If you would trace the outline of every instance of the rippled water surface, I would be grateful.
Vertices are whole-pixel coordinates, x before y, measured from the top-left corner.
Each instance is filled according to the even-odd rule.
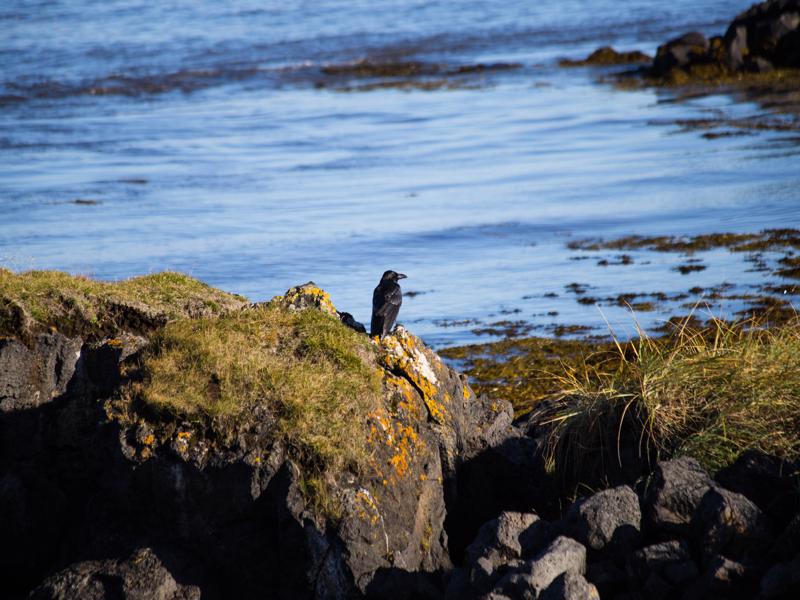
[[[399,319],[436,345],[473,340],[476,321],[523,320],[544,327],[558,322],[629,328],[632,319],[622,308],[585,306],[564,288],[573,282],[590,284],[595,295],[653,291],[676,293],[694,286],[765,281],[737,256],[721,251],[706,255],[707,270],[685,276],[673,270],[680,256],[634,252],[634,264],[600,267],[565,247],[568,240],[590,236],[748,231],[800,224],[800,178],[797,139],[779,131],[706,140],[699,132],[684,132],[674,121],[714,115],[753,115],[763,109],[720,96],[677,102],[669,93],[652,90],[623,91],[597,81],[598,71],[558,68],[557,57],[580,57],[602,44],[652,52],[661,41],[691,29],[717,34],[749,1],[613,2],[606,0],[480,2],[476,1],[158,2],[26,2],[6,0],[0,12],[0,263],[15,269],[57,268],[111,280],[163,269],[183,270],[222,288],[262,300],[309,279],[329,290],[337,306],[368,322],[372,287],[387,267],[409,274],[405,289],[421,293],[406,300]],[[325,68],[364,61],[416,61],[450,74],[467,64],[519,63],[519,67],[448,78],[437,73],[430,88],[363,87],[364,80],[326,74]],[[669,315],[658,311],[638,316],[648,326]]]

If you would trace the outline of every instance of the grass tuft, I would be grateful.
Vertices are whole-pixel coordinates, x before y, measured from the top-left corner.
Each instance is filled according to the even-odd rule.
[[[132,391],[153,409],[195,421],[213,421],[219,418],[236,417],[235,421],[248,425],[248,414],[267,415],[275,424],[275,435],[301,467],[304,486],[322,511],[335,513],[335,507],[325,491],[336,475],[346,469],[361,470],[367,465],[368,428],[363,425],[368,415],[380,405],[382,379],[375,363],[374,350],[368,338],[344,326],[336,318],[316,310],[292,311],[277,305],[260,305],[220,317],[178,321],[168,324],[155,338],[142,357],[144,380]]]
[[[560,377],[559,409],[552,418],[551,466],[571,469],[609,471],[632,459],[644,461],[687,453],[712,471],[730,463],[745,449],[756,449],[774,455],[792,459],[800,456],[800,341],[800,321],[796,318],[787,325],[767,331],[752,322],[733,324],[717,321],[702,329],[679,328],[672,336],[654,339],[641,332],[637,341],[617,346],[617,360],[567,369]]]

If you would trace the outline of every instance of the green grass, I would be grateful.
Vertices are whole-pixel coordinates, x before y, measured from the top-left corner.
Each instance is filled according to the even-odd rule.
[[[760,329],[750,322],[731,325],[719,321],[704,329],[679,328],[671,337],[653,339],[642,333],[637,341],[618,347],[617,360],[609,362],[611,369],[590,364],[568,369],[560,376],[561,391],[557,397],[562,410],[552,418],[551,467],[555,469],[601,468],[598,456],[610,456],[617,461],[623,461],[622,444],[632,445],[641,457],[653,456],[663,458],[687,453],[712,471],[730,463],[745,449],[755,449],[786,458],[800,457],[800,323],[797,319],[781,327],[769,330]]]
[[[31,271],[16,273],[0,268],[0,335],[21,336],[53,327],[72,335],[100,335],[113,333],[120,325],[132,325],[144,329],[153,324],[184,317],[217,315],[246,304],[246,299],[211,287],[189,276],[172,272],[166,272],[137,277],[117,282],[104,282],[56,271]]]
[[[168,324],[155,338],[141,358],[145,379],[130,390],[153,410],[193,421],[215,422],[233,416],[237,422],[247,423],[251,415],[274,422],[276,435],[301,467],[304,485],[314,501],[328,513],[334,509],[325,492],[334,476],[347,468],[359,471],[367,463],[368,429],[365,425],[366,416],[379,405],[381,394],[381,377],[375,362],[375,352],[368,338],[341,324],[338,319],[316,310],[291,311],[275,303],[246,309],[217,318],[183,320]]]

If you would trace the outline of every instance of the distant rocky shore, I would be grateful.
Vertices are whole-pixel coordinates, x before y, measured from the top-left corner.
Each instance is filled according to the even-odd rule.
[[[641,63],[645,65],[636,73],[651,81],[668,84],[709,83],[717,82],[728,83],[749,75],[774,73],[777,79],[791,78],[792,72],[800,68],[800,2],[796,0],[768,0],[752,7],[734,18],[723,34],[709,38],[699,32],[689,32],[659,46],[654,58],[637,51],[619,53],[608,47],[599,49],[583,60],[563,60],[562,66],[604,65]]]
[[[661,462],[622,421],[608,424],[618,444],[588,458],[570,482],[565,463],[552,467],[552,431],[561,414],[546,402],[515,422],[509,402],[476,396],[465,379],[403,327],[382,340],[371,339],[314,284],[299,286],[267,303],[254,305],[179,274],[162,274],[109,285],[52,273],[17,274],[0,270],[0,523],[0,568],[4,597],[48,599],[329,598],[511,598],[795,598],[800,591],[800,464],[750,451],[712,477],[693,459],[681,457]],[[599,491],[570,502],[576,482]]]

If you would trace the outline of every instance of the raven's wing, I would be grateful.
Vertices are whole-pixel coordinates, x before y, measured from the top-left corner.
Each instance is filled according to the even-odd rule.
[[[400,309],[400,303],[394,304],[387,303],[385,306],[385,312],[382,325],[382,333],[385,337],[392,329]]]
[[[383,316],[389,316],[390,312],[393,310],[395,319],[402,302],[402,293],[399,285],[394,285],[388,290],[384,291],[381,299],[382,301],[377,309],[376,314]],[[375,298],[373,298],[373,309],[375,309]]]

